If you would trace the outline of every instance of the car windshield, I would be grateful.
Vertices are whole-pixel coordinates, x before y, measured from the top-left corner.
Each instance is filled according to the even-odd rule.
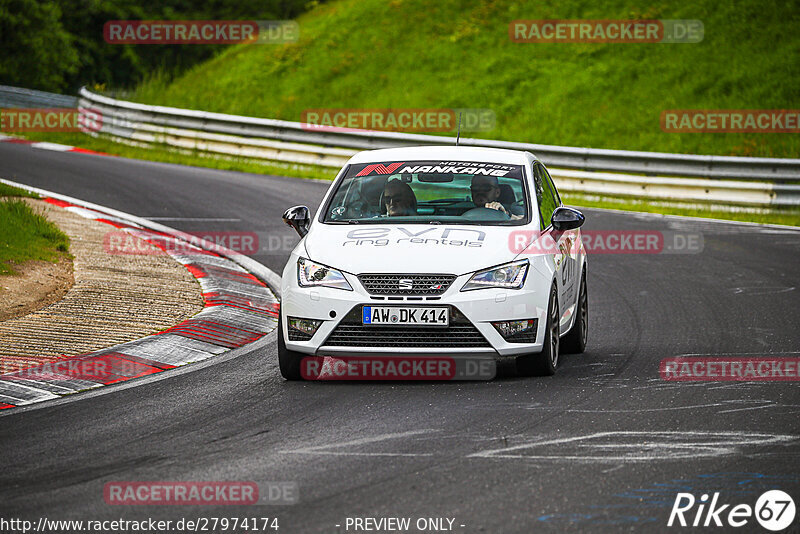
[[[528,221],[528,204],[522,165],[476,162],[428,161],[404,161],[356,164],[349,167],[345,176],[339,183],[325,209],[323,222],[332,223],[370,223],[405,222],[463,224],[519,225]]]

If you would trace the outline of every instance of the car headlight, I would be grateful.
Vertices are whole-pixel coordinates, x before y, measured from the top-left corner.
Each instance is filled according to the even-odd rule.
[[[462,288],[461,291],[465,291],[490,288],[520,289],[524,283],[529,265],[529,261],[525,259],[489,269],[476,272]]]
[[[298,260],[298,282],[301,287],[321,286],[347,290],[352,291],[352,288],[340,271],[332,268],[301,257]]]

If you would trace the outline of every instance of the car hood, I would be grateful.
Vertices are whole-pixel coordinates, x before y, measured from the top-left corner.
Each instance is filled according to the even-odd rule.
[[[310,259],[353,274],[370,273],[444,273],[460,275],[514,260],[515,254],[511,249],[509,241],[513,233],[521,231],[521,227],[446,225],[345,225],[313,224],[303,243]]]

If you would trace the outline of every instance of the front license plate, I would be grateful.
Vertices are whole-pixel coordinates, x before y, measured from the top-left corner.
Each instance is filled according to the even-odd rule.
[[[367,325],[408,325],[431,326],[448,326],[449,322],[449,309],[444,307],[397,307],[375,306],[363,306],[362,311],[362,324]]]

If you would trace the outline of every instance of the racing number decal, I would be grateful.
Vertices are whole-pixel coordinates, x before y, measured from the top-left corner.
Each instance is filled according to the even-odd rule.
[[[573,259],[570,253],[573,242],[573,236],[566,236],[561,243],[559,247],[562,255],[561,270],[562,293],[564,302],[572,302],[575,297],[575,285],[577,261]]]
[[[562,284],[566,289],[567,283],[573,279],[575,274],[575,261],[565,260],[562,264],[561,274]]]
[[[573,262],[570,259],[569,251],[572,243],[571,237],[566,237],[559,246],[562,256],[561,282],[565,288],[567,283],[572,277],[574,268]]]

